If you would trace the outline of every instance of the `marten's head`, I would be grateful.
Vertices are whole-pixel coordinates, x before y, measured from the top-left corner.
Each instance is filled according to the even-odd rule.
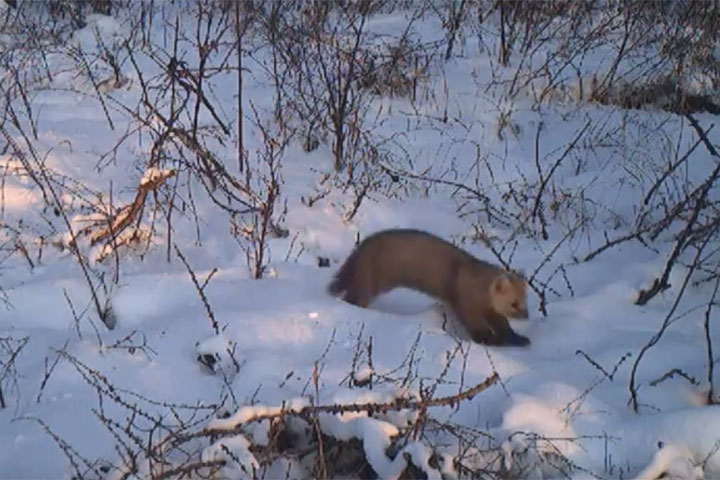
[[[528,319],[526,281],[522,275],[512,272],[503,272],[493,279],[490,286],[490,298],[493,309],[498,313],[506,317],[522,319]]]

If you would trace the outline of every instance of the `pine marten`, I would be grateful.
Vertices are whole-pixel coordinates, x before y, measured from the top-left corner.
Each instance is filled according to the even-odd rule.
[[[505,270],[498,266],[478,259],[467,252],[436,236],[426,232],[412,229],[391,229],[378,232],[367,237],[355,248],[335,275],[328,287],[328,292],[336,296],[344,291],[344,301],[365,308],[379,295],[398,287],[404,287],[425,293],[448,304],[466,328],[471,338],[476,342],[491,345],[524,346],[530,343],[529,339],[513,331],[506,317],[528,319],[526,281],[520,274]]]

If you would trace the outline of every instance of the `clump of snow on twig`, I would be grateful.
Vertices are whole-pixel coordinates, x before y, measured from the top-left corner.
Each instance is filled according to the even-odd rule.
[[[503,429],[509,432],[525,432],[529,434],[524,436],[514,435],[512,442],[525,445],[530,438],[540,453],[556,453],[568,456],[577,452],[579,448],[577,444],[562,439],[576,438],[576,434],[567,418],[559,412],[555,405],[547,404],[532,396],[517,394],[511,407],[505,412],[503,420]]]
[[[381,479],[397,479],[407,467],[409,457],[414,465],[422,470],[431,478],[441,478],[440,472],[428,465],[431,453],[428,447],[418,442],[411,442],[398,452],[394,459],[390,459],[386,453],[392,442],[392,438],[400,433],[399,427],[408,427],[417,417],[417,411],[402,410],[388,412],[375,418],[369,417],[367,411],[338,413],[336,414],[322,413],[318,416],[320,425],[323,432],[340,440],[346,441],[356,438],[361,441],[367,461]],[[399,397],[413,396],[417,398],[417,393],[404,389],[399,389],[394,392],[385,393],[356,390],[342,390],[333,397],[333,404],[342,405],[375,403],[380,404],[390,402]]]
[[[233,353],[235,349],[236,343],[221,332],[197,344],[196,349],[198,360],[209,368],[215,373],[222,373],[230,377],[235,375],[238,371],[239,364],[237,363],[237,359],[233,358]]]
[[[249,449],[251,444],[243,435],[235,435],[216,441],[210,446],[204,449],[202,453],[202,462],[208,462],[220,460],[225,461],[225,465],[221,468],[221,473],[227,478],[241,479],[248,478],[256,478],[254,473],[260,467],[259,463]]]
[[[242,424],[252,421],[261,417],[279,415],[285,412],[297,412],[310,405],[309,398],[297,397],[288,401],[281,406],[268,406],[262,405],[244,406],[237,410],[234,414],[227,418],[221,419],[212,419],[209,423],[209,428],[220,430],[231,430]]]
[[[175,173],[175,169],[162,169],[151,167],[146,169],[140,181],[140,186],[144,186],[148,184],[156,184],[163,181],[168,178],[173,176]]]

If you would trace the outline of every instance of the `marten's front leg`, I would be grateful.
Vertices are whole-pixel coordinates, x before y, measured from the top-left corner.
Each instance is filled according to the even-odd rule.
[[[486,319],[492,330],[497,338],[497,345],[522,346],[527,346],[530,342],[528,338],[517,333],[512,329],[506,317],[495,312],[486,312]]]
[[[476,321],[473,326],[469,326],[468,330],[472,339],[476,342],[496,346],[527,346],[531,341],[526,337],[516,333],[511,328],[507,319],[503,316],[493,312],[489,312],[484,315],[484,321],[480,322]]]
[[[514,332],[510,326],[507,319],[493,311],[483,308],[478,302],[473,299],[467,299],[460,298],[453,306],[456,315],[465,326],[471,338],[476,342],[488,345],[501,346],[524,346],[530,343],[529,339]]]

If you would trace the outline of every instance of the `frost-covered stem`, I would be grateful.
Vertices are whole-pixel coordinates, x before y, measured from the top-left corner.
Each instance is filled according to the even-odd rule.
[[[445,60],[449,60],[451,58],[458,31],[460,28],[467,0],[461,0],[459,7],[457,7],[454,0],[449,4],[448,23],[448,39],[447,48],[445,54]]]
[[[694,260],[688,270],[678,293],[669,312],[666,315],[660,328],[640,351],[635,361],[631,370],[630,377],[629,389],[631,397],[630,401],[634,411],[637,412],[639,405],[637,390],[636,379],[637,370],[640,363],[646,352],[656,344],[657,344],[670,324],[674,314],[680,302],[683,297],[691,277],[699,264],[702,253],[712,236],[708,235],[703,242],[697,249]]]
[[[318,416],[318,411],[314,410],[311,417],[312,422],[315,432],[318,445],[318,454],[316,458],[315,471],[321,479],[328,479],[328,471],[326,459],[322,432]],[[319,400],[319,372],[318,363],[317,361],[313,363],[312,381],[315,393],[313,401],[315,405]]]
[[[635,303],[642,306],[658,294],[670,287],[668,282],[671,271],[681,254],[692,242],[693,227],[695,227],[701,212],[707,208],[707,198],[710,191],[720,176],[720,161],[716,161],[716,166],[704,183],[691,192],[681,204],[688,203],[690,198],[696,198],[692,211],[684,229],[678,234],[675,246],[667,262],[664,270],[660,278],[656,278],[649,289],[641,289]],[[705,145],[710,155],[720,160],[720,155],[708,138],[706,134],[695,118],[689,114],[685,115]],[[717,226],[704,233],[706,237],[705,244],[717,229]]]
[[[273,214],[279,188],[275,172],[274,161],[274,148],[272,142],[267,146],[269,158],[268,161],[270,165],[270,178],[267,186],[266,197],[263,201],[258,213],[254,214],[254,225],[252,230],[253,258],[254,263],[252,273],[254,278],[258,279],[262,278],[266,267],[266,245],[267,237]]]
[[[206,35],[204,40],[201,36],[201,29],[203,21],[204,11],[202,2],[197,2],[198,8],[197,28],[196,32],[197,46],[199,57],[197,76],[197,96],[196,94],[192,123],[192,134],[193,138],[197,138],[199,122],[201,99],[204,87],[203,82],[205,75],[205,68],[209,53],[208,39],[212,20],[212,15],[208,14]]]
[[[364,182],[357,193],[350,209],[348,213],[344,217],[345,222],[351,222],[354,217],[357,213],[363,201],[369,192],[370,188],[373,185],[369,179],[368,181]]]
[[[104,476],[100,471],[95,463],[84,457],[70,444],[53,431],[48,424],[41,419],[36,417],[20,417],[24,420],[29,420],[34,421],[39,424],[42,428],[51,438],[61,450],[70,463],[75,473],[74,478],[87,478],[90,471],[98,478],[104,478]],[[83,464],[85,471],[81,470],[79,462]]]
[[[279,57],[278,33],[279,35],[280,15],[282,5],[282,1],[274,1],[268,13],[268,18],[267,23],[269,26],[270,43],[272,55],[272,76],[275,86],[275,90],[274,111],[275,121],[279,123],[283,121],[282,116],[282,90],[280,77],[278,55]]]
[[[28,85],[21,80],[20,72],[13,64],[3,65],[3,67],[12,73],[15,81],[14,86],[17,90],[18,98],[21,100],[26,113],[27,118],[31,120],[28,123],[32,135],[35,140],[38,140],[37,124],[32,120],[34,116],[30,98],[31,94],[28,90]],[[9,104],[11,101],[11,94],[9,90],[6,93],[6,97],[5,101]]]
[[[661,174],[657,180],[648,191],[643,200],[643,205],[648,206],[655,193],[670,176],[688,159],[698,146],[702,143],[702,139],[699,138],[688,151],[679,159],[675,162],[669,165],[667,169]],[[709,133],[712,127],[705,133]]]
[[[351,26],[353,30],[353,44],[348,56],[347,73],[343,72],[342,52],[338,49],[336,63],[335,77],[326,69],[325,62],[320,62],[325,78],[329,101],[329,109],[335,136],[333,151],[335,159],[335,170],[339,171],[346,167],[345,156],[345,146],[346,132],[345,123],[352,110],[356,100],[353,93],[357,57],[365,31],[366,22],[369,14],[370,4],[369,0],[364,0],[359,3],[360,13],[359,26],[352,22]],[[318,44],[318,54],[322,60],[322,53]]]
[[[77,49],[76,54],[80,60],[80,65],[87,75],[95,91],[98,100],[101,106],[106,119],[111,130],[116,130],[106,103],[100,90],[98,81],[93,74],[93,70],[88,61],[85,54],[81,49]]]
[[[707,373],[709,386],[707,396],[707,404],[715,404],[714,383],[713,379],[714,375],[714,368],[715,360],[713,354],[713,348],[710,327],[710,322],[711,314],[720,285],[720,274],[716,279],[712,295],[705,310],[704,329],[707,350],[708,366],[708,371]]]
[[[31,140],[27,136],[24,130],[21,129],[19,121],[15,118],[15,123],[21,135],[26,142],[31,156],[37,167],[42,183],[38,184],[44,192],[46,187],[51,196],[53,204],[63,220],[71,239],[68,246],[76,258],[80,266],[87,284],[90,290],[92,299],[98,316],[110,331],[115,327],[115,321],[114,316],[110,315],[109,309],[102,306],[94,284],[91,278],[89,269],[77,243],[77,236],[65,211],[60,197],[56,191],[46,169],[44,162],[40,159],[32,146]],[[12,146],[15,153],[19,158],[23,159],[23,164],[28,165],[27,157],[23,151],[19,148],[5,128],[0,125],[0,129],[8,144]],[[14,116],[14,112],[12,108],[8,108],[9,112]],[[28,168],[28,172],[34,169]]]
[[[20,353],[29,341],[29,337],[24,337],[23,339],[18,341],[17,346],[13,348],[10,343],[12,342],[12,338],[0,339],[4,342],[7,341],[9,353],[7,361],[3,362],[2,369],[0,372],[0,410],[6,408],[6,402],[3,394],[2,385],[2,381],[6,376],[10,372],[14,369],[16,359]]]
[[[273,413],[262,414],[258,413],[248,416],[234,424],[223,427],[206,428],[198,431],[188,433],[184,432],[173,433],[154,445],[149,455],[155,456],[173,449],[194,439],[210,437],[226,436],[241,433],[247,424],[267,420],[271,421],[289,416],[300,417],[312,425],[314,417],[320,413],[341,414],[347,412],[365,412],[370,416],[377,412],[384,412],[411,409],[417,410],[431,407],[446,406],[453,407],[464,401],[470,400],[499,381],[499,375],[495,373],[484,381],[455,395],[433,399],[411,400],[404,398],[397,398],[393,401],[384,403],[374,403],[326,405],[310,405],[297,409],[280,410]]]
[[[258,414],[229,427],[215,428],[210,428],[187,434],[181,434],[167,438],[166,442],[172,444],[161,443],[155,448],[170,448],[196,438],[237,433],[247,424],[287,416],[295,416],[310,419],[315,415],[319,413],[340,414],[348,412],[358,413],[365,412],[371,415],[376,412],[385,412],[409,409],[418,410],[425,408],[447,406],[453,407],[461,402],[470,400],[483,391],[497,383],[500,379],[499,374],[496,372],[485,380],[468,389],[451,396],[418,400],[411,400],[407,398],[397,398],[392,401],[384,403],[376,403],[372,402],[364,403],[325,405],[311,405],[295,410],[283,410],[278,413]]]
[[[275,205],[281,193],[281,187],[279,173],[281,157],[291,137],[284,130],[280,140],[273,136],[266,126],[262,122],[253,102],[251,100],[250,104],[255,120],[255,124],[258,128],[262,136],[264,149],[260,154],[268,169],[268,175],[264,179],[265,184],[263,192],[253,192],[255,199],[253,222],[252,228],[245,232],[251,246],[244,247],[250,272],[255,279],[262,278],[267,266],[267,255],[268,249],[266,244],[268,235],[276,230],[273,218],[275,211]],[[247,171],[248,175],[252,173],[248,165]],[[259,167],[256,173],[260,173]]]
[[[254,244],[255,250],[253,275],[255,279],[261,279],[265,270],[264,259],[265,261],[265,246],[269,219],[272,209],[267,204],[262,207],[260,214],[260,232],[258,237]],[[273,195],[270,191],[268,194],[268,203]],[[273,188],[271,185],[269,189]]]
[[[543,175],[538,156],[539,143],[539,139],[541,128],[538,127],[536,138],[536,166],[538,173],[540,183],[531,214],[533,218],[539,217],[541,219],[543,231],[543,239],[547,240],[546,226],[543,215],[538,215],[541,204],[542,196],[549,181],[553,174],[559,167],[563,161],[576,146],[591,125],[591,121],[589,119],[575,137],[567,146],[560,156],[551,167],[546,175]]]
[[[400,177],[452,187],[459,191],[465,192],[472,196],[474,200],[482,204],[489,220],[498,220],[502,219],[502,210],[493,207],[489,197],[481,192],[479,188],[474,188],[463,183],[453,181],[440,178],[430,177],[423,172],[422,174],[417,174],[401,170],[394,169],[380,163],[378,163],[381,169],[390,176],[395,183],[400,179]]]
[[[368,368],[370,372],[374,372],[373,357],[373,337],[374,336],[370,335],[368,340],[367,349],[367,360]],[[369,388],[371,391],[373,386],[372,382],[373,376],[372,373],[369,377]]]
[[[65,354],[71,338],[67,338],[62,348],[56,352],[55,358],[51,364],[49,364],[47,355],[44,360],[44,374],[35,399],[36,403],[39,404],[44,393],[47,384],[59,363],[61,359],[61,352]],[[94,329],[98,339],[98,344],[101,349],[102,347],[102,342],[94,322],[90,322]]]
[[[624,32],[621,44],[615,59],[607,75],[601,83],[601,88],[603,88],[607,91],[611,87],[620,64],[625,55],[631,33],[634,32],[633,28],[638,18],[638,14],[631,15],[631,11],[628,7],[623,13],[624,17],[623,28]]]
[[[175,197],[177,193],[178,177],[176,177],[176,181],[172,191],[171,198],[165,216],[166,229],[167,233],[166,238],[166,260],[169,264],[171,260],[171,246],[173,242],[172,214],[175,209],[173,207]],[[170,107],[169,118],[173,119],[177,118],[177,105],[178,101],[177,86],[177,82],[171,80],[170,85]],[[179,19],[176,15],[173,27],[173,45],[172,58],[178,58],[179,38]],[[159,161],[158,156],[164,142],[159,139],[154,144],[151,155],[150,166],[154,168]],[[146,85],[142,80],[142,76],[139,75],[143,89],[143,97],[148,99],[148,94]],[[131,53],[131,59],[134,66],[138,68]],[[151,1],[151,13],[153,8]],[[152,14],[151,17],[150,23],[152,23]]]
[[[201,469],[218,469],[226,465],[226,460],[219,459],[217,460],[201,461],[165,470],[158,474],[154,474],[152,477],[153,480],[163,480],[171,478],[195,478],[191,474]],[[206,478],[201,476],[200,478]]]
[[[209,302],[204,292],[204,290],[213,275],[217,272],[217,268],[212,270],[201,286],[198,281],[194,272],[184,256],[176,244],[173,244],[176,253],[185,266],[198,293],[205,307],[207,315],[216,334],[220,333],[219,325],[210,306]]]
[[[507,66],[509,58],[509,49],[507,44],[506,25],[507,21],[506,16],[505,0],[499,0],[500,20],[500,50],[499,61],[502,66]]]
[[[235,0],[235,21],[237,49],[238,72],[237,115],[237,134],[238,138],[237,151],[237,159],[239,172],[243,172],[245,167],[244,163],[244,148],[243,125],[243,109],[242,105],[243,95],[243,71],[242,50],[243,30],[240,25],[240,0]]]
[[[580,261],[584,262],[588,262],[606,250],[620,244],[633,239],[637,239],[642,242],[641,234],[646,233],[652,229],[652,226],[648,226],[644,228],[611,240],[607,236],[607,232],[604,233],[606,242],[604,245],[589,253]]]

